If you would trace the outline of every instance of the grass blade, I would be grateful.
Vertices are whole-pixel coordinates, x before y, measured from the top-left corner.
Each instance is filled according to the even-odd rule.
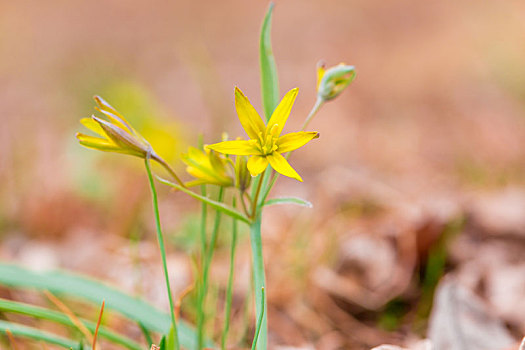
[[[4,299],[0,299],[0,311],[25,315],[58,323],[71,327],[75,327],[75,325],[68,315],[60,312],[36,306]],[[114,343],[119,344],[131,350],[142,350],[142,346],[139,344],[129,339],[109,330],[104,327],[100,327],[99,331],[99,335]],[[94,332],[96,328],[96,324],[90,321],[80,320],[89,331]]]
[[[312,203],[303,199],[296,197],[284,197],[282,198],[274,198],[269,200],[264,203],[265,206],[268,206],[280,204],[293,204],[306,207],[308,208],[312,208],[313,207]]]
[[[78,343],[74,341],[43,331],[30,327],[18,324],[0,320],[0,333],[4,333],[11,332],[14,336],[27,338],[52,344],[68,349],[78,349]],[[85,346],[84,349],[88,349]]]
[[[277,70],[271,42],[271,21],[274,4],[270,3],[268,10],[263,22],[260,37],[260,58],[261,80],[261,87],[263,106],[267,122],[279,102],[279,88]]]
[[[0,285],[23,288],[30,288],[42,291],[47,290],[53,293],[68,295],[98,304],[105,300],[106,308],[117,312],[136,322],[141,322],[147,329],[167,335],[170,330],[171,323],[169,315],[159,310],[141,299],[131,296],[98,281],[82,276],[60,271],[34,272],[15,265],[0,264]],[[195,330],[185,322],[179,321],[179,333],[181,345],[186,349],[196,349]]]

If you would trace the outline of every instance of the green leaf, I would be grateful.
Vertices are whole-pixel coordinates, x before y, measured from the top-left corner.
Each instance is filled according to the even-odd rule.
[[[152,338],[152,337],[148,329],[140,322],[138,322],[139,327],[141,330],[145,338],[148,345],[148,349],[152,347],[150,346],[154,344]]]
[[[227,215],[231,217],[242,221],[249,224],[250,220],[244,215],[240,212],[225,204],[211,199],[207,197],[198,194],[186,188],[162,178],[157,175],[157,179],[162,183],[172,187],[185,193],[196,199],[209,205],[215,209],[222,212]]]
[[[106,308],[116,311],[130,319],[143,324],[146,328],[159,333],[166,334],[170,331],[171,323],[169,315],[159,310],[146,302],[93,279],[60,271],[34,272],[15,265],[0,264],[0,285],[23,288],[31,288],[39,290],[47,290],[53,293],[69,295],[98,304],[105,300]],[[179,334],[181,344],[185,349],[196,349],[195,330],[185,322],[180,321]]]
[[[76,327],[74,323],[71,321],[70,317],[60,312],[40,307],[18,302],[8,300],[0,298],[0,311],[26,315],[41,319],[47,320],[72,327]],[[104,327],[100,327],[98,332],[99,336],[103,337],[114,343],[122,345],[131,350],[143,350],[143,347],[139,344],[129,339],[111,331]],[[96,328],[96,323],[82,320],[82,323],[92,332],[94,332]]]
[[[74,349],[78,349],[78,344],[77,342],[43,331],[30,327],[10,322],[0,320],[0,333],[6,333],[6,331],[10,331],[15,337],[20,337],[29,338],[34,340],[41,341],[51,344],[57,345],[67,349],[73,348]],[[83,348],[87,350],[88,346]]]
[[[269,200],[264,203],[264,206],[276,205],[281,204],[294,204],[310,208],[314,207],[312,203],[303,199],[296,197],[284,197],[282,198],[274,198]]]
[[[268,121],[279,102],[279,89],[277,69],[271,43],[271,21],[274,4],[270,3],[267,13],[264,19],[260,35],[260,58],[261,80],[261,84],[263,107],[267,122]]]
[[[161,340],[159,344],[159,349],[162,350],[167,350],[166,345],[166,336],[164,335]]]

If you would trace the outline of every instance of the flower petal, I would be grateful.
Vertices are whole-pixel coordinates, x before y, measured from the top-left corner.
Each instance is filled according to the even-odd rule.
[[[98,106],[94,108],[107,116],[111,121],[111,122],[115,124],[121,128],[130,132],[133,134],[136,134],[136,132],[126,120],[118,111],[102,98],[96,95],[95,94],[94,99]]]
[[[80,133],[76,133],[76,137],[81,145],[90,148],[103,151],[112,152],[121,152],[120,148],[112,142],[110,140],[92,136],[87,135]]]
[[[311,140],[319,137],[319,133],[315,132],[306,132],[296,132],[287,134],[282,136],[277,140],[278,152],[281,153],[292,151],[297,149],[303,146]]]
[[[319,62],[317,68],[317,80],[316,89],[319,90],[320,83],[326,71],[326,68],[323,62]]]
[[[276,108],[271,117],[269,121],[267,126],[266,133],[267,134],[274,128],[274,124],[278,126],[273,130],[274,136],[279,136],[281,133],[290,113],[298,92],[298,88],[294,88],[287,93]]]
[[[281,174],[285,176],[290,177],[302,182],[302,178],[299,175],[291,166],[288,162],[279,152],[274,152],[266,157],[274,170]]]
[[[235,87],[235,104],[238,116],[241,123],[244,129],[250,138],[255,140],[259,139],[259,134],[265,132],[265,126],[263,121],[255,109],[239,88]]]
[[[144,144],[133,135],[117,126],[97,117],[92,117],[100,126],[103,129],[105,133],[113,143],[126,152],[126,153],[135,154],[140,157],[146,157],[148,153],[152,152],[151,148],[148,144]]]
[[[255,155],[260,153],[256,145],[256,140],[233,140],[231,141],[226,141],[206,146],[206,148],[216,151],[220,153],[238,155]]]
[[[94,119],[90,118],[82,118],[79,122],[91,131],[103,137],[107,136],[106,135],[102,128],[100,126]]]
[[[267,167],[268,165],[268,161],[266,157],[265,157],[257,155],[250,157],[247,163],[247,167],[249,171],[252,176],[256,176],[263,172]]]

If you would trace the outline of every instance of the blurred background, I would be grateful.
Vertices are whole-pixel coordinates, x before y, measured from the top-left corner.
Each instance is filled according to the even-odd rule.
[[[274,348],[287,346],[321,349],[367,349],[386,342],[414,348],[427,336],[437,345],[457,336],[443,326],[462,316],[485,349],[511,347],[525,331],[525,45],[525,3],[521,1],[489,2],[469,1],[315,1],[275,1],[272,35],[282,94],[296,86],[301,90],[285,130],[298,129],[315,101],[316,63],[322,59],[330,66],[343,62],[357,66],[357,79],[340,97],[324,106],[309,127],[322,137],[294,153],[291,161],[305,182],[281,178],[272,195],[300,196],[312,202],[315,208],[283,207],[267,209],[263,231],[268,278],[270,341]],[[266,1],[65,1],[22,1],[0,1],[0,259],[36,269],[62,268],[95,276],[166,308],[146,177],[140,160],[87,150],[77,144],[74,133],[83,130],[78,120],[94,113],[92,95],[99,94],[119,110],[181,174],[185,170],[178,156],[202,134],[205,143],[216,142],[224,130],[232,137],[244,136],[233,107],[233,88],[238,85],[261,113],[258,53],[259,27],[268,5]],[[161,213],[169,244],[169,261],[173,286],[178,294],[193,282],[199,204],[161,187]],[[246,297],[249,292],[249,242],[245,232],[239,243],[231,343],[242,346],[245,334]],[[212,275],[218,300],[222,295],[228,271],[229,235],[226,229],[218,248]],[[183,316],[193,321],[191,295],[183,303]],[[469,317],[473,302],[483,317]],[[221,310],[211,328],[221,325]]]

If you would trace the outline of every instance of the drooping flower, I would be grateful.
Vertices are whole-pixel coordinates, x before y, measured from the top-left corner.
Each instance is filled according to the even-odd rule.
[[[80,132],[76,133],[76,137],[81,145],[88,148],[108,152],[112,152],[130,155],[145,159],[148,158],[156,161],[164,167],[174,178],[179,184],[183,186],[183,184],[175,173],[167,163],[159,156],[154,151],[151,146],[126,120],[119,112],[103,99],[98,96],[93,96],[97,106],[95,109],[105,115],[108,120],[103,119],[93,115],[89,118],[83,118],[80,122],[87,128],[99,136],[91,136]]]
[[[324,63],[318,63],[317,74],[317,90],[319,98],[325,101],[328,101],[335,98],[354,80],[356,72],[354,66],[350,66],[343,63],[326,69]]]
[[[185,184],[189,187],[204,184],[211,184],[228,187],[234,185],[233,163],[214,151],[207,149],[203,151],[194,147],[189,147],[188,152],[182,155],[182,160],[187,166],[186,171],[196,179]]]
[[[319,137],[318,132],[294,132],[281,136],[283,128],[289,116],[298,91],[297,88],[290,90],[284,97],[274,111],[266,126],[262,119],[241,90],[235,87],[235,103],[238,116],[243,127],[250,138],[249,140],[242,140],[226,141],[207,146],[207,148],[226,154],[250,156],[247,167],[252,176],[256,176],[264,171],[269,165],[280,174],[302,181],[301,177],[291,166],[282,154],[300,148],[313,139]]]
[[[94,97],[97,107],[94,108],[103,114],[110,120],[108,121],[93,115],[89,118],[83,118],[80,122],[87,128],[99,136],[91,136],[78,132],[76,136],[80,144],[88,148],[94,149],[107,152],[113,152],[127,154],[143,158],[149,155],[153,157],[153,151],[149,143],[136,131],[131,126],[120,113],[99,96]]]

